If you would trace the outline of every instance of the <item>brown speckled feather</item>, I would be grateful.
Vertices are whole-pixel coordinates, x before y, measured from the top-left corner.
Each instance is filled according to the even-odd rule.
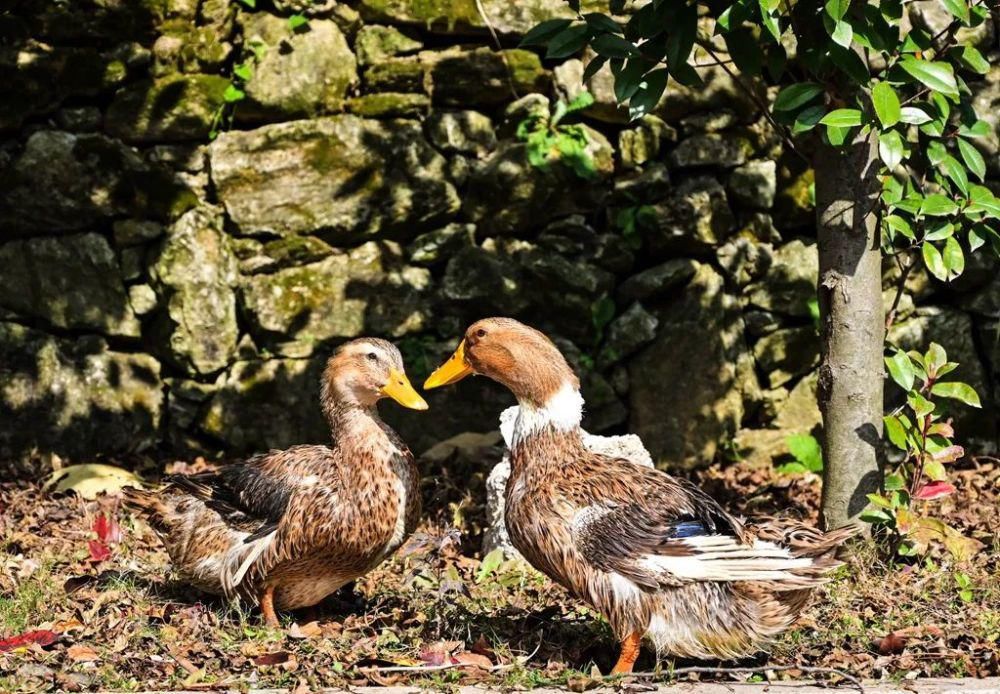
[[[583,446],[580,426],[583,404],[577,379],[553,343],[537,331],[512,319],[485,319],[470,326],[453,358],[428,380],[433,385],[445,385],[471,372],[483,374],[508,387],[518,399],[519,409],[511,437],[511,472],[506,491],[506,524],[513,544],[530,563],[579,598],[597,608],[609,621],[624,646],[615,671],[629,672],[638,653],[638,638],[648,635],[658,650],[685,657],[732,659],[752,654],[795,620],[811,592],[839,564],[831,557],[835,548],[855,532],[851,528],[825,533],[792,520],[758,519],[746,523],[725,511],[716,501],[694,486],[657,470],[592,453]]]
[[[256,456],[209,473],[168,478],[169,486],[158,492],[130,492],[127,500],[147,513],[181,576],[203,590],[218,594],[240,594],[256,599],[264,587],[274,586],[274,605],[281,610],[314,605],[344,584],[366,573],[401,545],[416,526],[420,513],[419,480],[412,453],[377,415],[374,397],[364,395],[375,388],[362,380],[367,370],[377,369],[377,362],[363,360],[376,353],[401,373],[401,357],[393,345],[380,340],[364,339],[348,343],[330,361],[323,382],[323,405],[334,439],[333,446],[303,445]]]

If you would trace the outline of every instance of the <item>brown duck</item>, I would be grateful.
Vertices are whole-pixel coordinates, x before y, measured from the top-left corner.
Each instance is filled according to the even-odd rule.
[[[273,627],[279,624],[275,611],[311,607],[348,582],[368,572],[399,547],[416,526],[420,512],[418,477],[411,452],[377,414],[376,402],[386,396],[406,407],[422,410],[428,407],[406,378],[401,355],[390,342],[366,337],[343,344],[327,363],[321,382],[321,403],[333,436],[333,445],[301,445],[256,456],[213,472],[167,478],[168,484],[162,491],[127,491],[126,501],[146,514],[183,578],[206,592],[228,596],[243,595],[259,603],[266,622]]]
[[[510,389],[520,404],[511,444],[511,473],[506,490],[506,524],[513,544],[531,564],[606,616],[622,645],[614,673],[630,673],[646,635],[658,651],[682,657],[731,659],[751,655],[793,622],[804,607],[809,594],[839,563],[831,556],[836,547],[854,533],[850,528],[825,533],[796,521],[768,519],[747,523],[733,516],[693,484],[660,471],[587,451],[582,443],[580,426],[583,404],[578,380],[555,345],[543,334],[510,318],[491,318],[472,324],[453,356],[427,379],[425,389],[451,384],[473,373],[485,375]]]

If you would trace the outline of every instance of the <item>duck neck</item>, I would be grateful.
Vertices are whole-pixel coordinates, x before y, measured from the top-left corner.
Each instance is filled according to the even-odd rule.
[[[394,443],[387,430],[386,426],[380,418],[374,405],[366,406],[359,403],[347,401],[329,402],[323,409],[330,427],[334,449],[350,451],[381,458],[380,453],[391,453],[395,448]]]
[[[522,468],[526,466],[547,463],[555,463],[582,448],[582,431],[580,427],[584,402],[578,387],[572,381],[565,381],[557,390],[541,401],[537,398],[518,398],[518,414],[514,424],[510,445],[513,466]]]

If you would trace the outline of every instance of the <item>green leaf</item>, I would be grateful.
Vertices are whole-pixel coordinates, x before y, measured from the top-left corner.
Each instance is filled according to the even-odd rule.
[[[826,106],[819,104],[805,108],[797,114],[792,127],[792,132],[796,134],[808,131],[815,127],[826,113]]]
[[[947,281],[948,276],[948,272],[940,252],[932,243],[927,242],[922,244],[922,256],[926,267],[935,277],[942,281]]]
[[[482,560],[475,579],[477,584],[481,583],[492,574],[496,572],[503,563],[505,556],[503,548],[496,548],[487,554]]]
[[[990,68],[990,64],[974,46],[968,45],[956,48],[951,52],[957,56],[958,62],[966,69],[977,74],[987,74]]]
[[[927,157],[932,166],[938,166],[947,155],[947,151],[943,143],[935,140],[929,143],[926,148]]]
[[[963,139],[959,138],[957,144],[959,152],[968,169],[981,181],[985,180],[986,167],[984,159],[981,153],[977,150],[975,146]]]
[[[793,111],[808,103],[824,92],[824,88],[819,84],[811,82],[795,83],[784,88],[780,91],[775,99],[773,108],[775,112],[789,111]]]
[[[752,32],[745,28],[740,28],[728,32],[722,36],[733,61],[740,70],[749,75],[758,75],[761,71],[763,56],[759,42]],[[777,107],[777,101],[774,110],[782,110]]]
[[[990,125],[984,121],[980,120],[975,122],[971,127],[964,124],[960,126],[958,133],[960,137],[967,138],[980,138],[989,136],[991,129]]]
[[[614,91],[616,100],[620,103],[627,102],[636,92],[640,88],[645,72],[645,65],[641,60],[633,59],[627,61],[622,69],[615,72]],[[616,64],[612,61],[612,70]]]
[[[963,250],[955,237],[951,236],[946,240],[942,256],[945,267],[948,272],[948,279],[951,280],[956,278],[961,275],[965,267],[965,262]]]
[[[920,207],[920,214],[926,216],[948,216],[954,214],[958,209],[956,202],[947,196],[942,194],[934,194],[926,197]]]
[[[669,72],[664,68],[660,68],[648,73],[638,89],[629,100],[629,112],[630,120],[635,120],[645,115],[654,109],[666,87]]]
[[[552,38],[570,26],[572,20],[566,19],[551,19],[540,23],[527,32],[519,44],[521,47],[545,45]]]
[[[900,114],[900,118],[903,123],[918,125],[925,124],[933,119],[924,109],[919,107],[908,106],[901,108]]]
[[[566,58],[582,50],[585,45],[590,34],[590,29],[587,24],[581,23],[569,27],[556,34],[548,43],[546,58],[553,59]]]
[[[915,234],[909,221],[898,215],[892,214],[885,217],[885,222],[894,232],[899,233],[911,240],[915,240]]]
[[[834,44],[829,45],[829,56],[830,60],[838,69],[846,74],[857,84],[867,86],[870,81],[870,75],[867,63],[853,50]]]
[[[948,99],[942,94],[934,91],[930,96],[931,100],[938,111],[940,115],[940,121],[943,125],[947,120],[951,111],[951,105]]]
[[[786,437],[785,442],[792,456],[810,472],[821,472],[823,468],[822,453],[820,445],[816,438],[808,434],[794,434]]]
[[[842,146],[847,141],[851,131],[850,128],[846,128],[834,126],[827,126],[826,133],[827,141],[833,146]]]
[[[934,410],[934,403],[925,398],[918,392],[911,392],[907,398],[907,404],[913,411],[917,418],[921,418],[931,414]]]
[[[252,65],[247,62],[234,65],[233,72],[233,76],[245,82],[250,80],[252,78],[253,70]]]
[[[849,48],[853,39],[853,28],[850,23],[842,20],[836,20],[827,15],[823,17],[824,25],[832,40],[838,45]]]
[[[970,246],[970,250],[974,252],[984,245],[989,231],[980,223],[969,228],[968,233],[968,241]]]
[[[954,225],[946,220],[937,220],[937,222],[924,236],[923,241],[939,241],[944,240],[952,236],[954,232]]]
[[[240,2],[246,6],[252,9],[256,9],[256,0],[240,0]]]
[[[932,91],[952,96],[958,97],[958,88],[951,65],[947,63],[920,60],[906,55],[900,63],[901,68]]]
[[[880,82],[872,88],[872,100],[874,109],[879,120],[884,128],[888,128],[899,122],[901,117],[901,107],[898,97],[891,85],[887,82]]]
[[[850,0],[826,0],[825,5],[825,11],[833,20],[838,21],[843,19],[850,5]]]
[[[904,451],[908,451],[908,445],[906,431],[899,417],[895,415],[883,417],[885,432],[890,442],[897,448]]]
[[[623,30],[620,24],[610,17],[600,12],[589,13],[584,15],[584,19],[587,23],[594,31],[607,32],[618,34],[622,34]]]
[[[832,111],[826,114],[820,121],[822,124],[839,128],[858,126],[862,124],[862,112],[857,109],[840,108]]]
[[[934,373],[935,375],[940,367],[947,363],[947,354],[944,348],[938,343],[932,342],[929,346],[924,358],[924,364],[929,373]]]
[[[944,382],[934,384],[931,389],[931,393],[941,397],[958,400],[970,406],[977,408],[981,408],[981,402],[979,397],[975,390],[967,384],[960,382]]]
[[[665,45],[666,51],[665,56],[668,67],[672,70],[678,70],[682,65],[686,65],[697,35],[698,21],[698,9],[696,4],[688,4],[684,3],[678,12],[672,28],[668,33]]]
[[[797,462],[793,462],[780,465],[775,468],[777,473],[783,475],[803,475],[810,471],[802,464]]]
[[[1000,202],[986,186],[974,185],[970,189],[970,198],[972,202],[965,210],[966,213],[983,213],[995,219],[1000,219]]]
[[[245,92],[234,84],[229,84],[223,94],[224,101],[231,104],[242,100],[246,97]]]
[[[592,58],[587,64],[584,70],[582,80],[586,85],[592,77],[607,63],[607,58],[597,55]]]
[[[760,0],[761,14],[763,23],[775,40],[775,41],[780,42],[782,32],[777,18],[773,13],[774,9],[768,9],[771,0]]]
[[[965,166],[952,156],[953,155],[947,154],[940,164],[942,169],[949,179],[951,179],[962,193],[967,196],[969,192],[969,181]]]
[[[308,25],[308,20],[303,14],[294,14],[288,17],[288,27],[294,32]]]
[[[964,0],[942,0],[943,4],[950,13],[965,24],[968,25],[970,22],[970,13],[968,3]]]
[[[885,363],[892,378],[904,391],[908,392],[912,389],[915,378],[915,373],[912,362],[905,352],[898,350],[893,355],[884,358]]]
[[[879,138],[879,156],[890,172],[894,170],[902,161],[905,151],[903,139],[898,131],[891,131],[880,133]]]
[[[888,509],[892,509],[892,505],[887,498],[880,494],[876,494],[872,493],[866,495],[870,502],[875,506]]]
[[[593,39],[590,44],[594,51],[606,58],[626,58],[639,53],[638,49],[631,43],[623,38],[614,34],[604,33]]]
[[[934,460],[926,460],[923,467],[923,474],[931,480],[934,481],[944,481],[947,477],[947,472],[944,466],[941,462]]]
[[[905,482],[901,476],[897,474],[889,474],[885,476],[883,487],[887,491],[896,491],[905,489]]]

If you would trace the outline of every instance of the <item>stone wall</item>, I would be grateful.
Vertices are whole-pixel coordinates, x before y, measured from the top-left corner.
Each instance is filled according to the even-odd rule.
[[[516,46],[519,35],[540,20],[569,12],[562,0],[482,0],[504,50],[496,50],[475,2],[257,0],[255,9],[228,0],[82,0],[70,3],[15,0],[0,25],[0,220],[0,458],[26,459],[50,452],[73,458],[134,452],[239,453],[327,438],[317,407],[317,378],[324,356],[345,339],[371,333],[396,340],[416,382],[451,351],[464,325],[482,315],[514,315],[552,334],[582,375],[590,432],[637,432],[660,462],[684,468],[739,453],[763,458],[782,453],[786,432],[815,430],[819,420],[814,398],[818,343],[810,308],[817,273],[810,170],[782,152],[779,140],[737,85],[718,67],[700,68],[705,85],[694,90],[672,85],[654,113],[633,124],[615,104],[606,68],[583,84],[583,56],[554,64]],[[960,281],[947,288],[918,270],[911,275],[891,337],[905,347],[941,341],[988,402],[985,410],[960,415],[960,436],[995,449],[1000,285],[995,268],[980,254]],[[430,413],[383,409],[417,451],[459,431],[492,429],[510,398],[494,385],[476,381],[429,394]],[[587,89],[597,100],[583,115],[595,172],[585,180],[560,163],[537,169],[515,134],[519,122]],[[997,121],[1000,67],[976,88],[981,116]],[[225,107],[234,65],[255,62],[242,101]],[[993,176],[1000,175],[996,134],[981,144]],[[992,24],[976,39],[997,58]],[[308,24],[293,28],[287,17],[304,11]],[[221,114],[224,133],[209,138]],[[886,265],[887,291],[897,270]]]

